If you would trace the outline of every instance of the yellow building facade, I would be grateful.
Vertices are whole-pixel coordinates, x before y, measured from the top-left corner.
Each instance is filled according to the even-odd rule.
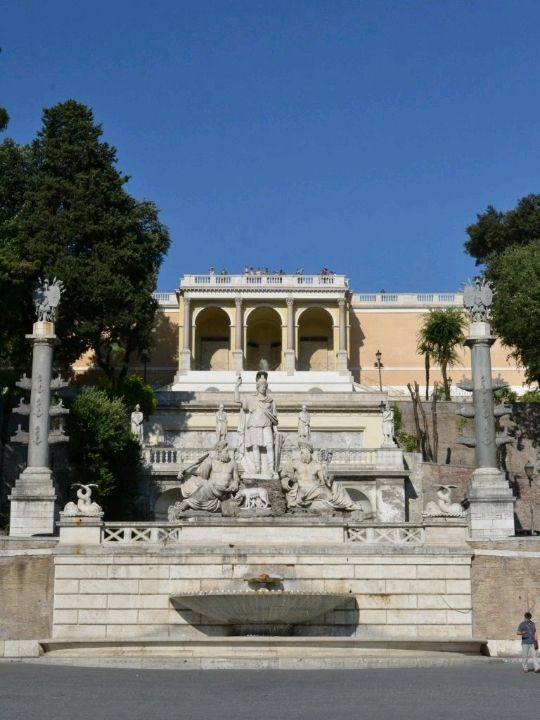
[[[252,376],[261,366],[272,372],[273,390],[298,392],[303,390],[338,391],[382,388],[391,396],[408,396],[407,383],[418,382],[421,387],[425,386],[424,358],[417,352],[417,336],[426,313],[434,308],[462,307],[462,295],[458,293],[359,293],[351,290],[346,275],[184,275],[176,293],[156,293],[160,306],[155,329],[155,348],[147,370],[150,382],[177,390],[231,390],[240,372],[249,384]],[[510,351],[497,341],[492,348],[493,375],[501,375],[518,393],[524,389],[524,374],[508,356]],[[462,394],[455,384],[464,376],[470,377],[470,356],[467,348],[460,348],[458,362],[450,370],[453,394]],[[441,380],[439,367],[431,367],[430,384]],[[382,368],[377,367],[378,351]]]

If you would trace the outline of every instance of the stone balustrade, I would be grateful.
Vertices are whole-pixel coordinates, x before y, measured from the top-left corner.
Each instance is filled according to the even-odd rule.
[[[225,287],[239,288],[254,287],[280,288],[325,287],[348,288],[348,278],[344,275],[331,274],[325,275],[304,275],[264,274],[247,274],[235,275],[207,274],[203,275],[187,274],[182,277],[180,285],[182,289],[191,288],[212,287],[216,288]]]
[[[353,448],[331,448],[332,457],[329,467],[330,473],[345,469],[363,469],[370,468],[403,469],[403,458],[401,450],[397,448],[379,448],[375,449]],[[195,462],[208,452],[203,448],[175,448],[163,446],[147,446],[144,450],[144,457],[145,465],[155,473],[162,474],[172,473],[176,474],[180,468]],[[282,463],[292,460],[294,450],[290,448],[284,448],[281,453]]]

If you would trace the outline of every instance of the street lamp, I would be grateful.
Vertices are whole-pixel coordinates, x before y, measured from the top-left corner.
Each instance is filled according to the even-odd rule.
[[[374,367],[378,369],[379,379],[379,384],[380,390],[382,393],[382,376],[381,371],[384,366],[381,361],[382,355],[382,353],[378,349],[375,355],[376,359],[374,366]]]
[[[143,363],[143,376],[145,385],[147,381],[147,365],[151,359],[151,355],[150,350],[145,348],[140,352],[140,357]]]
[[[529,482],[529,506],[530,516],[531,532],[531,536],[535,535],[534,522],[534,515],[533,488],[534,473],[535,467],[533,462],[529,459],[525,466],[524,465],[524,470]]]

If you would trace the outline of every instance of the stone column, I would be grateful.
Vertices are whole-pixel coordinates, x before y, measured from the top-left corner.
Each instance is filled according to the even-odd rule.
[[[338,299],[339,311],[339,348],[337,354],[337,369],[340,374],[348,374],[347,361],[347,344],[346,321],[346,302],[345,298]]]
[[[235,297],[235,332],[233,356],[234,362],[234,369],[236,373],[241,373],[243,369],[243,316],[242,297]]]
[[[54,533],[56,495],[51,470],[49,466],[49,417],[52,370],[53,347],[56,341],[54,323],[49,321],[39,321],[34,324],[32,334],[25,336],[33,342],[32,376],[31,380],[25,377],[17,384],[24,389],[31,389],[30,401],[27,467],[18,478],[10,496],[10,535],[16,537],[27,537],[39,534],[50,534]],[[19,432],[13,439],[18,439]]]
[[[469,336],[465,343],[471,350],[472,380],[475,431],[475,450],[476,468],[470,479],[468,490],[470,535],[474,538],[492,539],[514,535],[514,501],[512,491],[503,473],[497,467],[497,452],[495,421],[493,411],[493,394],[490,349],[495,340],[491,335],[490,324],[484,321],[471,322]]]
[[[288,375],[293,375],[295,371],[295,332],[294,309],[294,301],[292,295],[286,298],[287,308],[287,347],[284,354],[284,361],[285,369]]]
[[[180,353],[179,370],[179,375],[186,375],[191,369],[191,334],[192,330],[191,325],[191,300],[189,295],[183,294],[183,307],[184,311],[183,316],[183,338],[182,349]]]

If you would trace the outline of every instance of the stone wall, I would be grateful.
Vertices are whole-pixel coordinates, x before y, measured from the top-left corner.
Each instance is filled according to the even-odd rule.
[[[359,546],[285,546],[279,550],[265,547],[195,546],[187,547],[140,549],[95,547],[77,556],[67,549],[55,557],[55,588],[53,637],[75,639],[171,638],[177,639],[226,634],[231,630],[193,612],[179,609],[169,600],[171,595],[192,592],[235,591],[248,589],[244,576],[263,572],[281,576],[285,590],[346,593],[350,595],[339,608],[308,625],[298,627],[298,634],[391,638],[448,639],[472,637],[470,554],[465,546],[408,548],[382,545],[376,549]]]
[[[524,611],[530,611],[538,624],[540,617],[540,538],[515,538],[507,540],[484,542],[471,540],[470,544],[475,553],[472,566],[473,622],[473,630],[475,637],[484,637],[501,641],[508,641],[508,646],[519,650],[519,638],[516,642],[516,627],[523,617]]]
[[[52,629],[53,586],[54,570],[52,555],[4,555],[0,549],[0,640],[12,639],[23,640],[51,637]]]

